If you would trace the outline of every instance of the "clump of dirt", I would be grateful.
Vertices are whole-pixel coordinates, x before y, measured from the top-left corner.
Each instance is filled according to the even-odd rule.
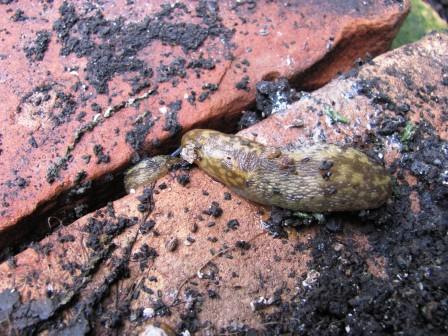
[[[292,103],[300,99],[301,94],[291,87],[287,79],[285,78],[279,78],[272,81],[261,81],[256,84],[256,104],[253,110],[244,111],[238,123],[238,129],[242,129],[247,128],[266,118],[270,115],[286,109],[287,105]]]
[[[292,103],[300,99],[300,95],[295,89],[291,88],[290,84],[286,78],[280,78],[273,81],[261,81],[256,84],[256,88],[257,92],[256,97],[256,102],[257,110],[262,111],[262,116],[266,117],[272,114],[286,109],[287,105]]]
[[[247,92],[251,91],[250,90],[249,84],[250,80],[249,76],[246,75],[242,77],[240,81],[239,81],[235,84],[235,88],[236,88],[239,90],[243,90]]]

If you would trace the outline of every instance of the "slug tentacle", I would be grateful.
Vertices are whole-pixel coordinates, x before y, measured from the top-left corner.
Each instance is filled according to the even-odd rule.
[[[207,173],[245,198],[264,205],[272,205],[293,210],[312,212],[353,211],[380,207],[391,194],[391,179],[383,167],[372,161],[363,153],[357,150],[329,144],[315,145],[288,151],[271,147],[233,135],[224,134],[216,131],[196,129],[188,132],[183,136],[181,156],[190,163],[194,162]]]

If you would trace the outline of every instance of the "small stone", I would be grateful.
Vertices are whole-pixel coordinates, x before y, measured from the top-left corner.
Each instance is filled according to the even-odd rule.
[[[178,239],[176,237],[172,237],[166,242],[165,246],[168,252],[173,252],[177,249],[178,243]]]
[[[155,313],[154,309],[152,308],[145,308],[143,311],[143,317],[147,318],[148,319],[154,317]]]
[[[190,246],[196,241],[193,237],[189,236],[188,236],[185,241],[184,243],[186,246]]]
[[[305,280],[303,281],[302,282],[303,287],[308,288],[312,288],[314,285],[318,280],[320,276],[320,274],[318,271],[314,270],[310,270],[307,274],[307,276]]]
[[[233,230],[237,230],[238,226],[239,228],[239,223],[237,219],[232,219],[227,222],[227,226],[228,228]]]
[[[259,298],[250,302],[250,306],[253,312],[258,311],[263,309],[273,304],[274,301],[273,298],[268,299],[268,298],[263,297],[259,297]]]
[[[337,252],[340,252],[343,248],[344,250],[344,245],[340,243],[336,243],[333,245],[333,249]]]
[[[190,232],[194,233],[197,232],[198,228],[198,227],[197,223],[193,222],[190,227]]]
[[[249,250],[251,248],[251,244],[249,242],[241,240],[238,240],[235,244],[236,247],[241,249],[244,250]]]
[[[302,119],[296,118],[298,119],[293,120],[291,124],[286,127],[290,128],[300,128],[304,127],[305,124],[303,119]]]

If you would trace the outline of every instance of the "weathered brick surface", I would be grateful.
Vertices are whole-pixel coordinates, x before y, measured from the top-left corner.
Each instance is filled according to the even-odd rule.
[[[163,302],[169,306],[175,296],[176,290],[189,278],[179,296],[181,303],[169,307],[172,315],[157,319],[176,326],[191,308],[191,300],[198,299],[192,290],[200,292],[203,300],[198,318],[201,322],[210,321],[209,329],[214,330],[231,325],[232,321],[259,328],[269,327],[260,323],[261,314],[251,312],[249,303],[261,297],[272,298],[276,289],[283,288],[282,299],[286,302],[297,293],[304,296],[302,280],[313,271],[305,266],[310,259],[309,250],[297,249],[298,244],[323,233],[316,226],[291,235],[288,240],[274,239],[263,232],[260,226],[263,209],[234,195],[230,201],[223,200],[224,187],[196,169],[191,172],[189,185],[182,187],[169,175],[157,183],[167,185],[155,197],[155,208],[150,217],[157,223],[155,227],[158,233],[139,234],[133,247],[130,277],[119,281],[116,294],[101,305],[104,309],[103,318],[110,312],[114,312],[135,288],[144,284],[155,292],[140,290],[140,295],[130,303],[132,309],[153,307],[160,291]],[[392,128],[393,121],[403,115],[417,125],[432,124],[434,130],[442,139],[447,140],[446,120],[448,87],[445,83],[448,41],[448,34],[435,34],[418,43],[383,55],[349,75],[339,79],[290,106],[286,111],[277,114],[240,133],[266,144],[281,146],[289,143],[319,141],[349,143],[370,152],[385,158],[388,167],[396,158],[404,159],[407,154],[401,149],[403,124]],[[89,215],[54,233],[40,243],[40,248],[28,249],[14,258],[15,267],[12,262],[0,264],[0,289],[15,288],[20,292],[23,301],[44,298],[49,287],[56,292],[75,283],[75,276],[62,269],[64,264],[75,262],[85,265],[91,261],[88,235],[83,228],[91,216],[115,222],[104,208],[101,214]],[[365,258],[368,269],[380,279],[388,279],[384,266],[393,262],[388,255],[370,255],[370,238],[362,230],[360,223],[345,221],[344,234],[336,235],[329,248],[339,253],[356,240],[358,252]],[[81,303],[90,298],[118,263],[106,258],[85,289],[80,291]],[[136,195],[130,195],[114,202],[115,216],[139,217]],[[115,237],[115,255],[120,255],[135,235],[139,226],[134,225]],[[237,240],[250,241],[250,250],[233,249],[212,261],[212,266],[201,268],[213,255],[208,251],[233,246]],[[142,271],[136,254],[144,243],[156,249],[158,256],[153,260],[144,261]],[[213,218],[203,213],[213,201],[217,201],[223,209],[222,217]],[[348,119],[348,123],[333,123],[325,112],[330,107]],[[399,176],[400,184],[408,182],[417,186],[418,172],[412,172],[411,177]],[[168,252],[165,243],[173,237],[180,239],[176,251]],[[351,262],[354,251],[337,259],[343,267]],[[227,224],[230,219],[237,219],[240,225],[236,230],[228,229]],[[405,202],[409,195],[394,195],[390,202]],[[304,128],[291,127],[298,118],[303,120]],[[73,235],[73,242],[60,243],[67,234]],[[208,290],[214,290],[220,298],[208,298]],[[189,245],[183,244],[188,235],[196,240]],[[130,331],[135,326],[127,321],[125,328]],[[217,224],[210,227],[206,224],[212,221]],[[190,229],[195,222],[198,230]],[[211,280],[203,276],[213,274]],[[80,270],[74,269],[74,275],[79,274]],[[272,308],[263,310],[267,314]]]
[[[49,209],[73,203],[73,197],[61,202],[58,196],[76,184],[98,179],[123,168],[135,153],[154,149],[154,145],[197,125],[227,125],[246,106],[254,100],[256,81],[281,76],[294,77],[301,86],[320,86],[337,73],[350,67],[354,59],[386,50],[409,7],[409,2],[375,2],[353,1],[334,4],[324,1],[260,2],[255,6],[233,2],[187,2],[161,8],[162,1],[112,1],[95,5],[79,1],[59,2],[11,3],[0,7],[1,42],[0,96],[4,99],[0,115],[0,177],[0,247],[4,247],[47,224],[45,220],[36,223],[39,214],[45,215]],[[86,176],[82,182],[76,177]]]

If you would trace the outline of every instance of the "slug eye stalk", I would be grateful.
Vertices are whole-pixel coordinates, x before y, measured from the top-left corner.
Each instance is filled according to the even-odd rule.
[[[172,157],[179,157],[180,154],[182,150],[182,147],[179,147],[169,155]]]

